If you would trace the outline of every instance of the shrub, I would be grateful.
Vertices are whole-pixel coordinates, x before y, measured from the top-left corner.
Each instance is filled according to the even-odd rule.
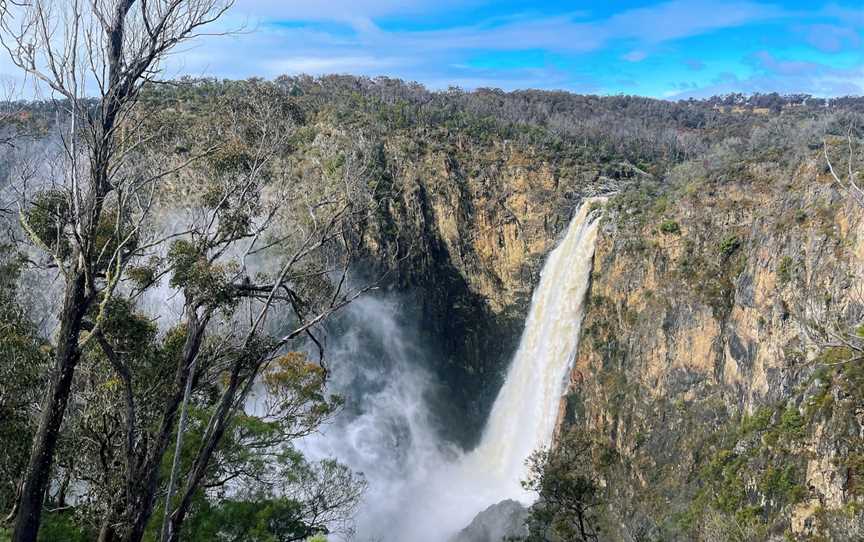
[[[741,242],[739,238],[736,235],[732,234],[724,238],[719,247],[721,255],[725,257],[731,256],[735,252],[740,248]]]
[[[790,256],[784,256],[780,261],[777,267],[777,271],[778,279],[782,286],[790,282],[792,278],[793,266],[793,262]]]
[[[680,234],[680,226],[676,221],[672,220],[668,220],[661,223],[660,227],[660,231],[665,234],[671,234],[676,235]]]

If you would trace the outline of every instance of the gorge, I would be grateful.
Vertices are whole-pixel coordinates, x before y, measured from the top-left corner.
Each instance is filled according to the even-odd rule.
[[[316,457],[335,456],[366,475],[371,487],[357,517],[359,540],[397,539],[430,542],[449,540],[485,508],[509,498],[529,507],[537,496],[521,488],[527,474],[526,461],[533,451],[550,446],[559,417],[559,406],[575,358],[592,265],[598,212],[603,200],[594,198],[581,203],[559,245],[551,251],[543,267],[519,345],[477,447],[465,453],[439,441],[430,424],[429,405],[424,403],[428,374],[418,374],[416,355],[394,317],[395,306],[371,300],[351,308],[354,337],[343,337],[335,351],[335,389],[341,393],[357,394],[358,410],[310,439],[304,447]],[[382,347],[381,356],[392,365],[377,371],[362,362],[372,346],[355,335],[369,335]],[[370,382],[363,386],[351,386],[361,378]],[[342,372],[364,372],[345,378]]]
[[[602,97],[543,91],[435,91],[387,78],[285,76],[272,81],[186,80],[142,93],[143,125],[163,139],[137,157],[134,174],[158,167],[178,168],[195,155],[207,156],[182,174],[166,175],[146,226],[172,237],[193,226],[196,232],[136,256],[118,288],[105,333],[137,371],[129,387],[95,342],[86,343],[47,496],[46,540],[93,540],[102,532],[126,540],[139,493],[128,489],[131,468],[155,472],[152,525],[160,522],[176,424],[161,423],[182,408],[185,346],[196,329],[185,295],[214,305],[191,395],[178,479],[188,479],[223,404],[237,407],[197,490],[191,486],[181,540],[270,539],[276,527],[301,540],[317,535],[360,540],[480,541],[495,521],[521,528],[535,496],[521,486],[529,453],[576,435],[585,442],[585,453],[557,472],[592,480],[597,502],[589,518],[603,541],[856,540],[864,527],[864,377],[861,371],[864,255],[864,212],[841,179],[858,170],[863,101],[755,95],[674,102],[627,96]],[[59,295],[44,283],[57,264],[31,244],[4,256],[0,308],[8,333],[0,336],[9,363],[3,364],[0,508],[10,511],[32,436],[52,354],[52,321],[37,314]],[[266,338],[241,340],[270,294],[265,288],[306,239],[295,236],[332,223],[308,213],[338,201],[338,228],[315,230],[325,242],[290,274],[290,294],[275,293],[281,313],[261,321]],[[57,237],[64,193],[35,186],[25,217],[48,239]],[[225,229],[272,225],[261,254],[244,244],[222,251]],[[273,417],[225,394],[254,384],[277,397]],[[270,126],[280,135],[264,166],[256,163],[250,126]],[[55,126],[56,103],[31,103],[25,125],[37,132]],[[5,149],[2,163],[11,175],[44,147]],[[258,171],[257,192],[234,189]],[[304,326],[317,312],[328,317],[327,324]],[[267,360],[260,368],[237,361]],[[9,229],[22,228],[13,212]]]

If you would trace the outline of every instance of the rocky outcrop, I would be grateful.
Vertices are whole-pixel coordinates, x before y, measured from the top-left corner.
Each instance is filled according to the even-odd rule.
[[[528,514],[527,508],[514,500],[506,500],[491,506],[476,516],[470,525],[451,538],[449,542],[500,542],[504,540],[515,540],[527,535],[525,524]]]
[[[590,307],[583,326],[581,351],[575,367],[581,377],[571,388],[565,426],[590,433],[608,452],[596,467],[602,474],[609,500],[605,529],[611,539],[714,539],[712,532],[740,530],[742,539],[771,539],[829,533],[829,523],[839,540],[861,533],[864,488],[854,480],[862,474],[860,459],[864,446],[864,381],[859,362],[845,357],[826,363],[826,346],[815,336],[832,316],[858,313],[864,300],[855,294],[862,278],[863,212],[835,190],[816,158],[798,167],[785,182],[761,177],[755,165],[737,180],[726,180],[721,186],[706,182],[689,191],[669,192],[659,199],[634,192],[610,204],[597,246]]]

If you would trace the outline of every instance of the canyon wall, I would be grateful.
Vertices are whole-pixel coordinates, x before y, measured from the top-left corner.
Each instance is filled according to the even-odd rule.
[[[458,136],[437,144],[390,133],[371,146],[379,174],[394,191],[376,220],[362,232],[367,266],[387,273],[387,286],[405,292],[423,329],[440,350],[433,357],[442,385],[437,410],[446,436],[469,446],[476,441],[516,344],[543,259],[584,196],[612,193],[601,228],[579,356],[562,409],[561,430],[588,433],[596,444],[592,465],[606,489],[603,529],[609,540],[690,539],[714,540],[820,536],[840,540],[860,535],[864,489],[864,371],[852,354],[821,335],[834,320],[852,321],[864,308],[862,210],[832,181],[818,145],[794,149],[780,141],[777,148],[754,146],[753,139],[708,151],[705,158],[672,165],[655,176],[626,161],[562,163],[548,154],[496,140],[482,146]],[[322,127],[313,145],[325,145]]]

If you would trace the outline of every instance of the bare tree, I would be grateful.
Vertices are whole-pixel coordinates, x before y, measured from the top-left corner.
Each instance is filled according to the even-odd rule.
[[[72,0],[66,1],[35,0],[3,3],[0,15],[0,42],[13,62],[28,77],[57,96],[69,115],[68,133],[62,135],[66,164],[62,194],[66,204],[56,228],[69,250],[42,237],[30,222],[23,204],[19,221],[33,243],[50,255],[63,278],[64,289],[51,383],[43,404],[40,421],[21,489],[13,538],[16,542],[35,541],[57,440],[82,346],[98,335],[109,303],[131,254],[130,250],[152,202],[153,184],[159,176],[125,176],[126,160],[138,146],[136,124],[130,121],[142,87],[158,76],[168,54],[179,44],[197,36],[203,27],[219,18],[231,6],[231,0]],[[84,319],[95,302],[99,309],[88,327]],[[95,102],[84,99],[89,93],[95,94]]]
[[[318,361],[292,364],[283,387],[268,387],[267,414],[258,417],[275,428],[265,440],[255,435],[239,438],[235,418],[250,419],[244,410],[258,385],[268,384],[298,340],[320,345],[315,332],[323,321],[373,286],[352,287],[348,274],[352,260],[350,236],[374,207],[376,186],[369,184],[366,155],[360,147],[349,152],[338,174],[324,175],[319,170],[295,172],[288,148],[301,116],[285,92],[272,84],[252,80],[237,91],[208,97],[182,129],[164,130],[160,120],[174,124],[177,114],[133,113],[129,118],[148,117],[141,124],[142,143],[124,172],[146,179],[161,166],[159,181],[147,184],[146,210],[135,213],[137,228],[110,299],[94,303],[83,319],[81,350],[86,362],[71,386],[76,393],[64,436],[67,448],[79,450],[76,458],[61,456],[56,468],[59,487],[71,480],[87,490],[86,521],[98,528],[100,541],[141,541],[158,501],[165,502],[164,539],[177,539],[193,499],[199,492],[250,476],[246,465],[226,463],[225,447],[238,441],[262,457],[315,429],[335,412],[337,405],[323,394],[327,373],[320,348]],[[68,207],[52,185],[23,215],[63,262],[69,252],[63,237],[56,239]],[[182,300],[182,315],[174,326],[157,334],[152,321],[167,316],[162,306],[147,313],[147,296],[163,299],[155,286],[167,281],[172,296]],[[352,491],[321,513],[309,515],[316,522],[339,515],[356,493]],[[175,455],[170,477],[162,474],[173,439]],[[191,422],[199,444],[191,451],[185,437]],[[185,415],[192,408],[208,416],[205,421]],[[48,497],[59,505],[62,491]],[[115,198],[105,208],[114,209]]]
[[[840,170],[836,169],[829,155],[829,145],[827,141],[823,141],[823,155],[831,177],[841,190],[845,192],[855,203],[864,208],[864,190],[859,183],[860,172],[856,166],[856,141],[853,135],[853,130],[849,128],[844,144],[846,157],[846,165],[844,169]]]
[[[796,295],[796,313],[800,315],[805,333],[823,351],[826,363],[830,365],[864,361],[864,336],[861,326],[864,321],[864,285],[854,267],[851,275],[835,268],[834,260],[828,252],[835,241],[826,239],[816,245],[812,265],[802,270],[802,275],[799,279],[800,285]],[[864,210],[864,190],[861,186],[858,153],[858,144],[853,128],[849,128],[840,145],[831,146],[827,139],[823,143],[823,154],[826,166],[833,182],[851,203],[851,209]],[[839,166],[830,156],[838,151],[844,158],[845,164]],[[842,296],[832,292],[832,288],[842,290]]]

